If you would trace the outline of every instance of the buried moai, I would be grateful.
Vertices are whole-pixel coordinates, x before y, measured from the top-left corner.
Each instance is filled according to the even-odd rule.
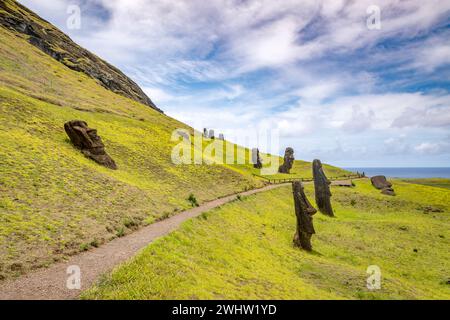
[[[308,251],[312,251],[311,238],[315,232],[313,224],[313,216],[317,211],[311,204],[307,198],[304,192],[304,188],[301,181],[293,181],[292,184],[292,188],[294,200],[295,212],[297,220],[296,221],[296,232],[293,239],[294,245]]]
[[[215,136],[214,131],[215,130],[211,129],[209,131],[209,136],[207,136],[211,139],[215,139]]]
[[[330,186],[331,182],[327,178],[323,170],[321,160],[315,159],[312,164],[313,170],[313,175],[315,191],[315,197],[316,203],[320,211],[324,214],[332,217],[334,215],[330,199],[331,195]]]
[[[284,163],[280,166],[278,172],[281,173],[289,174],[292,167],[295,159],[294,156],[294,152],[293,148],[289,147],[287,147],[285,151],[284,159]]]
[[[207,128],[204,128],[203,131],[203,136],[204,138],[208,138],[209,137]]]
[[[252,161],[254,168],[259,169],[263,168],[262,167],[262,164],[258,148],[253,148],[252,151]]]
[[[64,123],[64,128],[71,141],[76,148],[80,149],[83,154],[87,157],[108,168],[113,169],[117,169],[117,166],[113,159],[107,154],[105,150],[104,145],[101,139],[97,134],[97,130],[88,127],[87,123],[85,121],[75,120]]]
[[[379,175],[380,176],[375,176],[371,177],[371,182],[374,187],[380,190],[382,190],[381,193],[385,195],[395,196],[396,195],[394,190],[392,187],[392,183],[388,181],[387,180],[385,176]]]
[[[224,141],[225,139],[224,140],[224,135],[221,133],[220,132],[218,139]]]

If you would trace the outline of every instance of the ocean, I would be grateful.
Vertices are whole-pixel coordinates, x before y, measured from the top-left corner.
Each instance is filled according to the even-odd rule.
[[[377,175],[384,175],[391,178],[450,178],[450,167],[422,167],[416,168],[410,167],[400,168],[402,167],[384,168],[378,168],[371,167],[367,168],[343,168],[353,172],[357,171],[361,173],[363,172],[369,177]]]

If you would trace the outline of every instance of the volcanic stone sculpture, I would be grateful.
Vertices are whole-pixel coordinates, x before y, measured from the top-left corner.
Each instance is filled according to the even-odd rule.
[[[294,155],[294,150],[290,147],[289,147],[285,149],[284,162],[279,168],[279,173],[284,173],[288,174],[290,173],[290,169],[292,168],[294,160],[295,160]]]
[[[118,169],[114,161],[105,151],[104,146],[101,139],[97,134],[97,130],[95,129],[89,128],[86,122],[78,120],[73,120],[64,124],[64,128],[71,141],[76,148],[80,149],[83,154],[87,157],[108,168],[113,169]]]
[[[253,148],[252,151],[252,161],[254,168],[259,169],[263,168],[262,167],[262,163],[260,158],[259,149],[257,148]]]
[[[331,182],[326,177],[322,167],[321,161],[316,158],[313,162],[313,174],[315,190],[315,197],[316,203],[320,211],[324,214],[330,216],[334,216],[333,209],[332,209],[330,197],[331,197],[330,186]]]
[[[377,176],[375,176],[371,177],[371,182],[374,187],[380,190],[382,190],[381,193],[386,195],[395,196],[395,192],[393,188],[392,187],[392,183],[388,181],[387,180],[385,176],[381,175]]]
[[[219,135],[219,138],[218,139],[223,141],[224,140],[224,136],[221,132]]]
[[[214,131],[215,130],[211,129],[209,131],[209,138],[211,139],[215,139]]]
[[[292,184],[293,196],[294,198],[295,212],[297,220],[296,231],[293,241],[295,246],[300,247],[308,251],[312,251],[311,238],[315,232],[313,224],[313,216],[317,211],[311,204],[306,197],[302,183],[299,181],[294,181]]]
[[[208,138],[209,136],[208,137],[208,132],[207,128],[204,128],[203,131],[203,136],[204,138]]]

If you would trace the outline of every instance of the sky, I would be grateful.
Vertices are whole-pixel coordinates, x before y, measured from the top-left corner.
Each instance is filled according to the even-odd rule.
[[[295,0],[192,0],[186,1],[132,0],[19,0],[25,5],[69,35],[73,40],[119,68],[139,84],[152,100],[167,114],[200,130],[206,127],[225,134],[226,138],[252,147],[256,145],[255,133],[270,130],[280,135],[278,150],[266,150],[282,154],[285,147],[294,147],[296,159],[310,160],[318,158],[327,163],[345,167],[450,167],[450,0],[399,0],[365,1],[325,0],[321,1]],[[73,15],[71,4],[80,7],[80,28],[75,28],[68,22]]]

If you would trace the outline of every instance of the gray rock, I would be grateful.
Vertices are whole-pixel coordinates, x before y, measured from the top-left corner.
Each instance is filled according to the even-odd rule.
[[[51,57],[73,70],[84,73],[95,80],[105,88],[118,94],[129,98],[149,106],[157,111],[162,112],[150,99],[137,84],[118,69],[75,43],[66,35],[58,29],[45,21],[27,8],[16,1],[6,0],[0,1],[0,11],[4,11],[0,14],[0,25],[16,33],[25,34],[30,43]],[[13,8],[17,6],[20,10]]]

